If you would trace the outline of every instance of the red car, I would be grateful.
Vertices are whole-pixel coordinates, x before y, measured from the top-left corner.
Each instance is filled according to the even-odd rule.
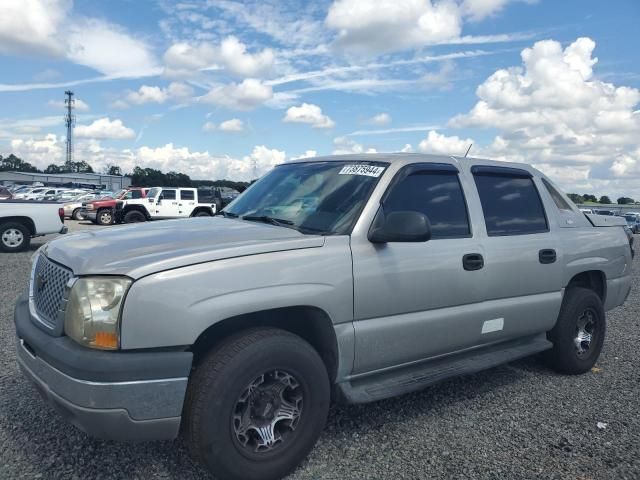
[[[145,198],[150,188],[131,187],[118,192],[112,197],[108,197],[83,203],[81,213],[84,218],[101,225],[108,225],[113,223],[115,208],[117,200]]]

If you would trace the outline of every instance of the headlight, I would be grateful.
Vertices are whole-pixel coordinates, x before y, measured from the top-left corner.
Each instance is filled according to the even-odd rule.
[[[119,349],[119,324],[122,302],[131,283],[130,279],[122,277],[86,277],[78,279],[72,286],[65,314],[65,333],[79,343],[92,348],[111,350]]]
[[[96,207],[92,204],[87,204],[86,207],[87,210],[92,210]]]

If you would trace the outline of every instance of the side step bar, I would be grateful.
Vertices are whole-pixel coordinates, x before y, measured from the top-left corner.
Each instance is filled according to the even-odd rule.
[[[550,349],[554,345],[547,340],[545,334],[504,342],[475,349],[441,358],[410,365],[410,366],[367,376],[340,383],[337,386],[342,397],[347,403],[363,403],[380,400],[422,389],[428,386],[452,377],[474,373]]]

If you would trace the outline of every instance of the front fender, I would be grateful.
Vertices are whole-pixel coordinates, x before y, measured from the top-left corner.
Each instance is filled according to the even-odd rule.
[[[310,306],[326,311],[334,324],[349,322],[353,319],[353,296],[351,259],[348,237],[329,237],[323,247],[282,251],[222,260],[184,267],[147,276],[134,282],[127,296],[122,314],[121,343],[123,349],[186,346],[192,345],[204,330],[220,321],[236,316],[265,310],[295,306]]]

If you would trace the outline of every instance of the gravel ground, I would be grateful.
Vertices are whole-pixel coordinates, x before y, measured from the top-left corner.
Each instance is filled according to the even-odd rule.
[[[514,479],[518,478],[597,479],[640,479],[640,417],[637,410],[640,397],[640,351],[635,343],[640,340],[639,293],[636,288],[624,306],[609,313],[609,328],[604,350],[596,369],[591,373],[577,377],[561,376],[546,369],[534,357],[471,376],[448,381],[414,394],[363,406],[338,407],[332,410],[327,426],[316,448],[290,479],[414,479],[435,478]],[[184,479],[207,478],[206,472],[190,461],[182,441],[128,444],[93,440],[60,419],[41,399],[34,388],[22,377],[16,364],[12,315],[15,298],[26,288],[31,254],[45,240],[35,239],[30,253],[0,254],[0,270],[3,284],[0,290],[0,478],[90,479],[107,478],[148,479]],[[97,227],[69,222],[72,229]],[[638,282],[637,258],[634,279]]]

